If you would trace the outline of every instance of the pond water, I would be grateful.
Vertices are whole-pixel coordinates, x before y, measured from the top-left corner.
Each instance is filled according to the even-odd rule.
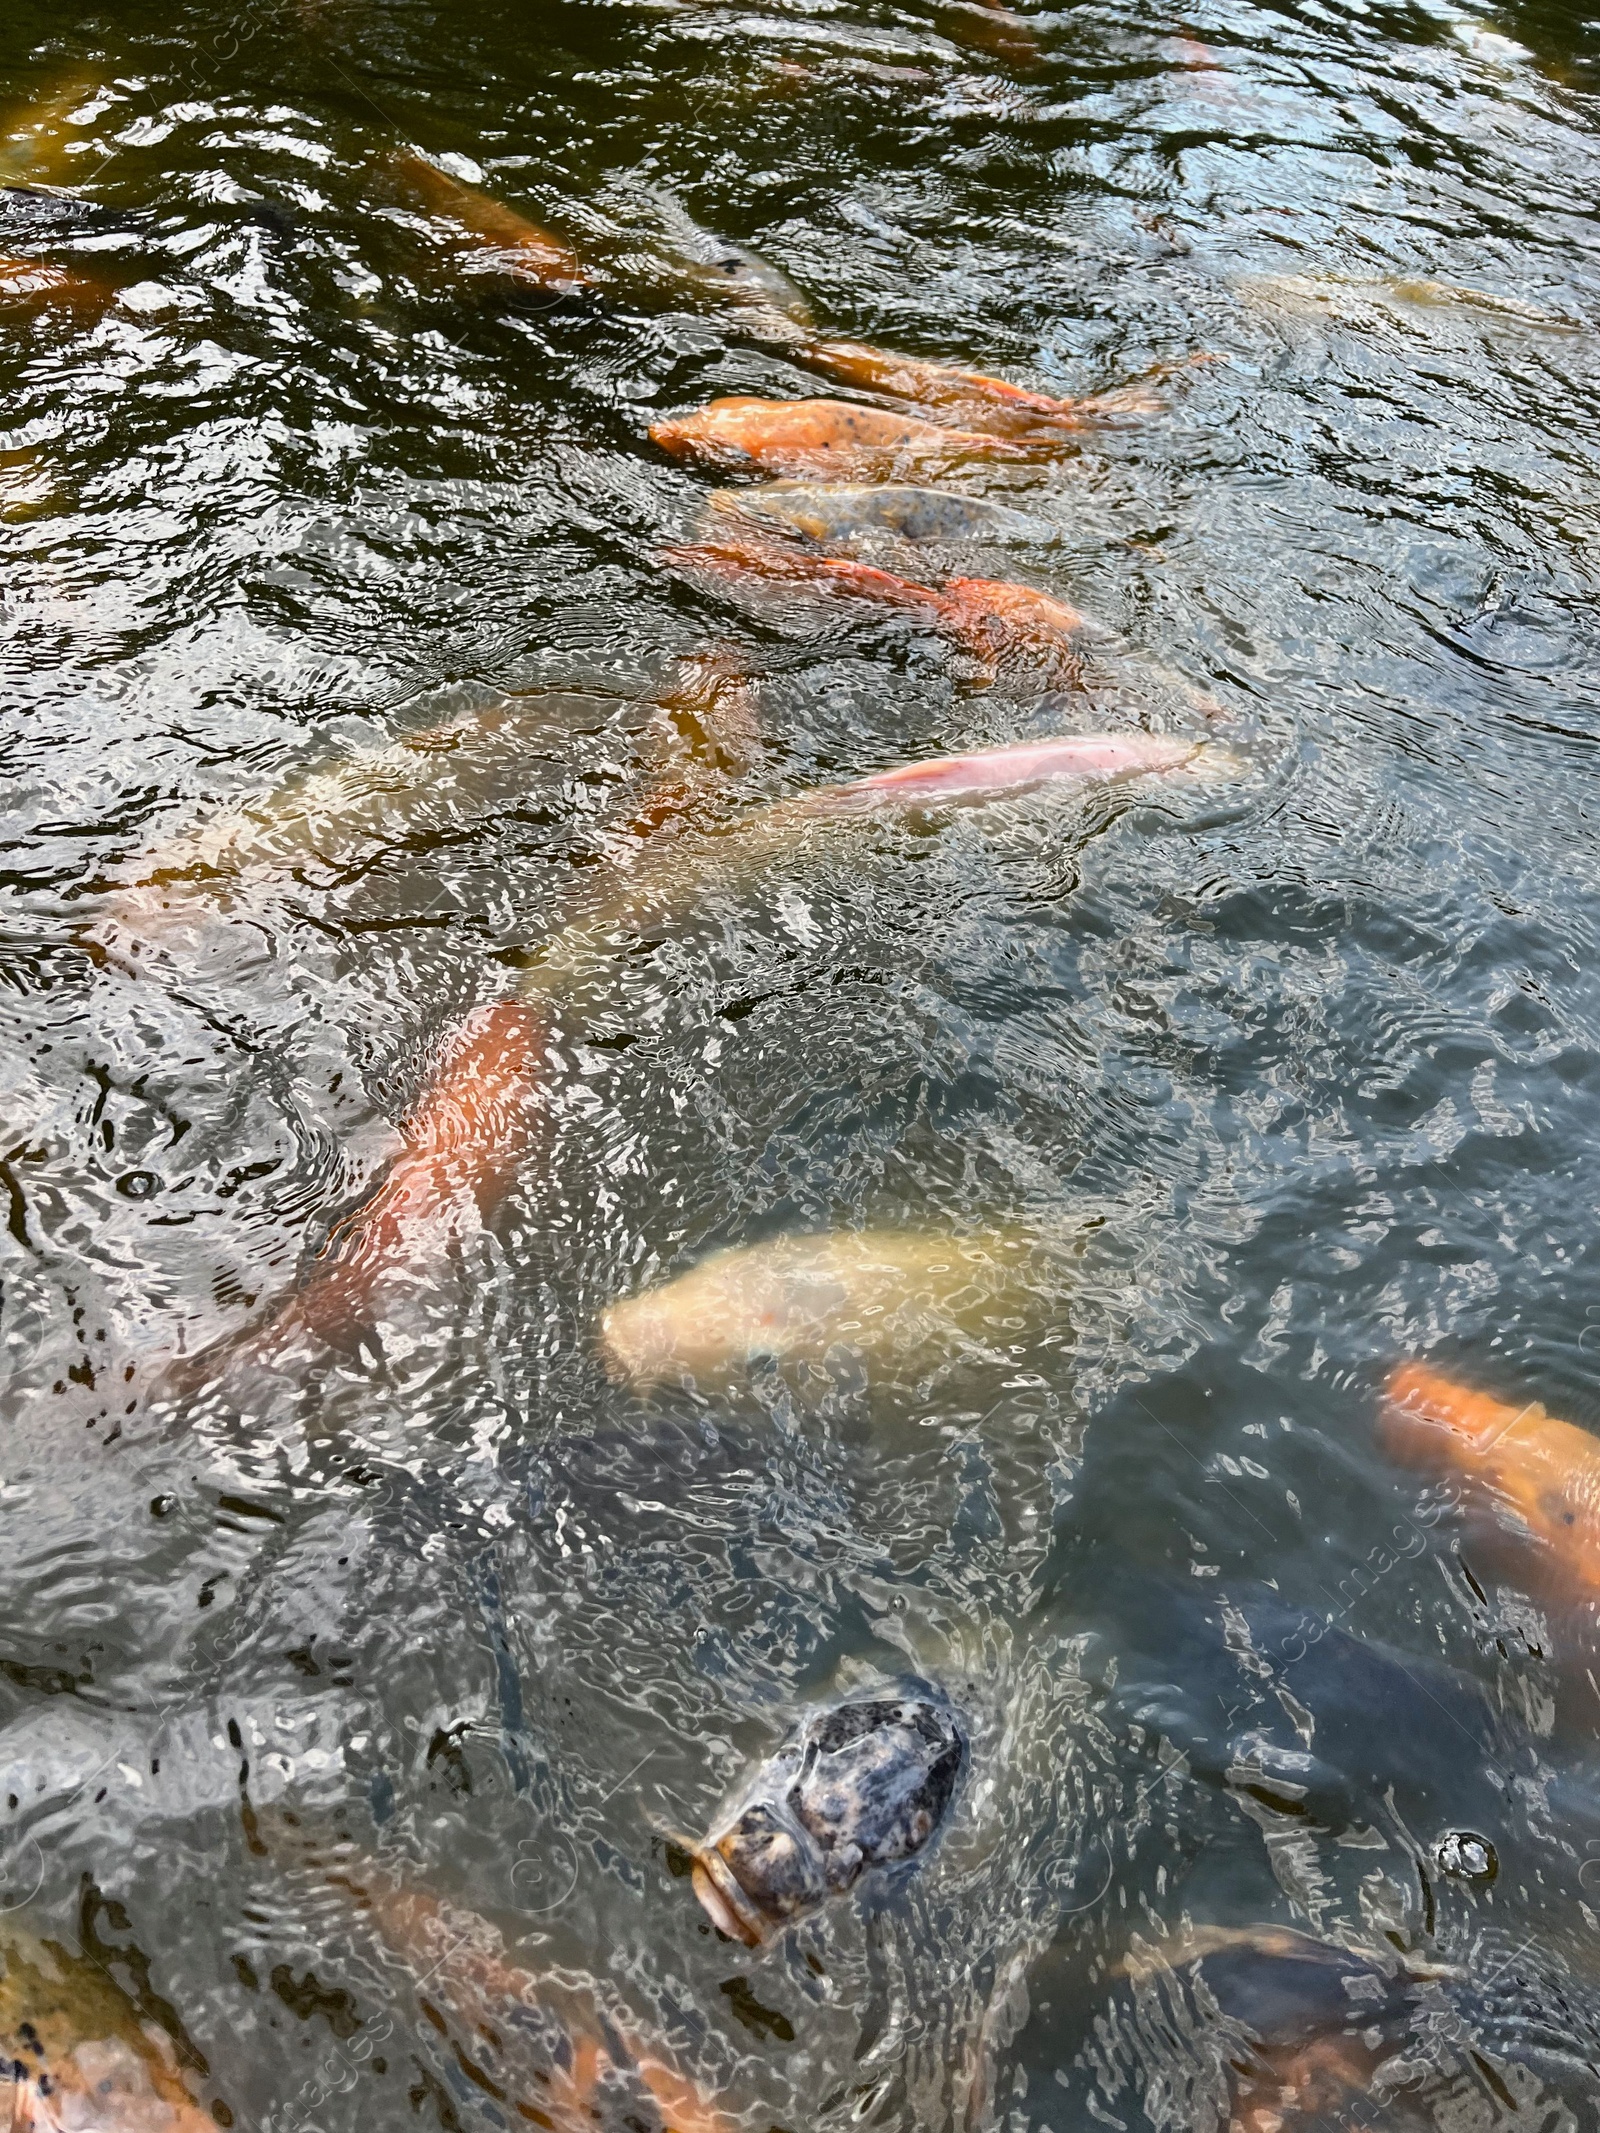
[[[43,2126],[836,2128],[1595,2125],[1600,2112],[1600,1716],[1587,1570],[1539,1520],[1408,1464],[1378,1424],[1389,1374],[1408,1360],[1521,1408],[1600,1425],[1600,791],[1587,788],[1600,738],[1600,24],[1561,4],[1210,0],[1177,19],[1105,2],[1010,15],[972,0],[555,0],[448,10],[431,0],[10,0],[1,28],[0,602],[6,781],[0,1270],[8,1376],[0,1467],[0,2018],[16,2064],[59,1996],[58,2064],[15,2077]],[[960,1778],[929,1842],[748,1947],[694,1901],[689,1853],[800,1724],[867,1698],[928,1698],[964,1743]],[[904,404],[829,374],[818,342],[864,344],[1070,398],[1147,385],[1090,425],[891,470],[904,499],[789,497],[649,438],[719,395]],[[881,809],[835,789],[935,756],[1101,731],[1204,741],[1203,759],[1123,785],[1063,781],[978,806]],[[1082,660],[950,615],[957,580],[1019,582],[1092,617]],[[825,580],[818,555],[865,563],[938,596]],[[701,1268],[656,1316],[614,1307]]]

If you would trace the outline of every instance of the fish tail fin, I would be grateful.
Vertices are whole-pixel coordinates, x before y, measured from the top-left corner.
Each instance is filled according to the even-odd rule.
[[[661,713],[686,737],[691,753],[735,774],[748,770],[761,758],[763,737],[753,683],[743,656],[731,645],[719,645],[681,658],[675,683],[661,697]]]

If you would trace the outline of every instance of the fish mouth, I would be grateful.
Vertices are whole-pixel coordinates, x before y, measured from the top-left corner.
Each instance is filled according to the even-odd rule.
[[[773,1932],[775,1924],[760,1911],[734,1875],[729,1864],[715,1848],[707,1846],[694,1850],[691,1886],[697,1899],[719,1932],[752,1948],[761,1946]]]

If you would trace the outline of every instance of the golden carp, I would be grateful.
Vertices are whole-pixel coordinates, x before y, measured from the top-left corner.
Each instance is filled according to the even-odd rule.
[[[376,747],[351,748],[317,768],[292,772],[280,786],[157,842],[128,863],[129,880],[110,894],[90,936],[119,960],[135,968],[155,942],[184,945],[208,897],[226,907],[243,894],[287,877],[338,878],[424,826],[453,828],[482,817],[502,804],[509,777],[549,757],[534,738],[528,709],[512,699]]]
[[[610,1372],[641,1388],[666,1381],[718,1382],[762,1359],[821,1361],[835,1346],[893,1360],[1008,1338],[1004,1322],[1023,1296],[1048,1288],[1058,1294],[1066,1255],[1021,1232],[959,1233],[868,1230],[781,1236],[766,1243],[717,1251],[686,1272],[609,1307],[600,1319],[600,1349]]]
[[[772,585],[822,594],[857,598],[907,613],[945,634],[979,660],[986,679],[993,680],[1002,661],[1027,653],[1046,663],[1049,686],[1070,686],[1080,678],[1074,639],[1085,626],[1085,618],[1070,606],[1036,589],[1011,582],[957,577],[938,590],[850,558],[818,556],[765,541],[724,540],[668,552],[667,560],[692,573],[761,586]]]
[[[22,107],[0,130],[0,185],[62,186],[74,175],[73,165],[93,161],[84,131],[106,110],[121,99],[114,93],[107,95],[97,78],[84,74],[69,74],[29,105]]]
[[[1252,307],[1303,315],[1325,314],[1345,324],[1369,327],[1386,315],[1416,322],[1430,314],[1457,312],[1471,318],[1555,332],[1583,331],[1583,322],[1516,297],[1426,277],[1404,276],[1365,278],[1330,273],[1247,277],[1234,284],[1239,297]]]
[[[1449,1379],[1418,1363],[1407,1363],[1391,1376],[1380,1417],[1379,1439],[1387,1453],[1409,1467],[1458,1477],[1466,1486],[1468,1508],[1516,1543],[1523,1566],[1560,1591],[1586,1597],[1600,1592],[1600,1440],[1586,1430],[1549,1415],[1539,1403],[1511,1404]]]
[[[510,277],[559,293],[572,293],[594,283],[598,277],[564,242],[473,185],[464,182],[421,153],[410,151],[397,158],[396,168],[404,186],[421,201],[431,217],[445,226],[467,246],[466,271]]]
[[[663,451],[723,469],[793,477],[832,476],[861,481],[926,466],[955,466],[972,461],[1036,461],[1062,449],[1060,442],[1042,436],[1015,438],[945,426],[868,405],[827,399],[776,401],[746,396],[721,397],[688,415],[651,424],[649,437]]]
[[[169,2036],[153,2022],[143,2022],[101,1962],[71,1955],[55,1942],[34,1940],[9,1921],[0,1935],[0,2054],[0,2108],[12,2133],[216,2133],[214,2116],[195,2102],[185,2085]]]

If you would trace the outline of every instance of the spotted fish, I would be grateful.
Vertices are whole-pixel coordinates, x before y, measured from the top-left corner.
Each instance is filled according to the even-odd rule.
[[[845,480],[892,479],[906,470],[981,462],[1029,462],[1048,458],[1063,448],[1062,440],[1042,432],[1019,438],[948,426],[866,404],[826,399],[780,401],[729,395],[684,416],[658,421],[649,427],[650,440],[669,454],[725,470],[804,478],[836,475]]]
[[[170,2037],[119,1991],[105,1963],[72,1955],[56,1942],[34,1940],[9,1920],[0,1936],[0,2053],[0,2111],[12,2133],[215,2133],[216,2120],[191,2097]]]
[[[716,491],[708,501],[705,536],[713,545],[731,531],[797,537],[823,545],[879,536],[914,544],[1010,541],[1050,542],[1061,537],[1049,523],[985,499],[919,484],[859,485],[799,482],[774,482],[751,488]]]
[[[694,1892],[708,1915],[725,1934],[755,1947],[849,1890],[868,1872],[906,1865],[922,1856],[947,1819],[966,1757],[966,1740],[955,1716],[943,1703],[923,1694],[841,1704],[809,1716],[781,1751],[764,1763],[705,1843],[692,1847]]]

